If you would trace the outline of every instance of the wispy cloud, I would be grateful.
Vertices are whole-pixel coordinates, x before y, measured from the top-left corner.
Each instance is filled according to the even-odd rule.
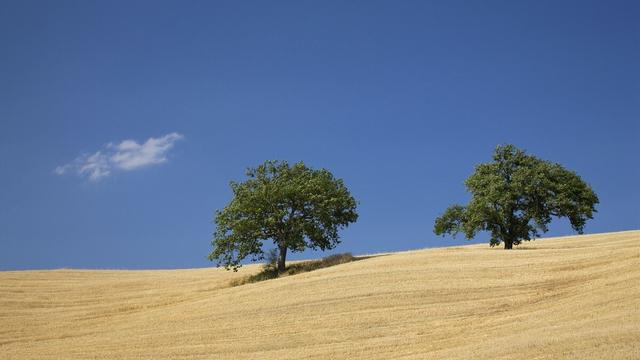
[[[156,138],[150,138],[143,143],[139,143],[134,140],[124,140],[118,143],[109,143],[100,150],[92,154],[82,154],[70,163],[55,168],[54,173],[58,175],[63,175],[69,173],[74,173],[81,177],[85,177],[92,181],[97,181],[110,175],[113,170],[118,170],[129,171],[152,165],[163,163],[167,161],[167,154],[174,146],[175,142],[184,138],[184,136],[175,132]]]

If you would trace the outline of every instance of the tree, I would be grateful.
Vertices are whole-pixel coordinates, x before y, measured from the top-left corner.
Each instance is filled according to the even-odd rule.
[[[472,175],[464,183],[473,197],[467,206],[453,205],[435,220],[434,231],[436,235],[464,233],[467,239],[473,238],[478,231],[487,231],[491,233],[490,245],[494,246],[504,242],[504,249],[509,249],[525,240],[531,240],[548,231],[548,225],[554,217],[568,217],[573,229],[582,235],[586,220],[591,219],[599,200],[593,190],[574,172],[566,169],[559,164],[546,161],[530,155],[512,145],[500,145],[495,150],[492,162],[478,165]]]
[[[340,243],[338,230],[347,226],[357,220],[356,201],[351,195],[341,179],[337,179],[326,169],[314,170],[300,162],[291,166],[285,161],[267,161],[257,167],[248,169],[246,175],[250,178],[242,183],[230,182],[234,196],[230,203],[222,210],[217,211],[214,220],[216,227],[212,240],[213,250],[209,255],[209,259],[234,270],[241,266],[241,261],[249,256],[252,261],[264,260],[263,242],[271,240],[278,250],[277,269],[279,273],[284,272],[287,251],[300,252],[307,248],[324,250],[333,248]]]

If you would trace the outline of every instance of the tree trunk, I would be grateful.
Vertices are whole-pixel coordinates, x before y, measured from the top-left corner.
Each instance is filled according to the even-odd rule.
[[[278,273],[283,273],[285,270],[285,265],[287,249],[286,246],[280,246],[279,249],[279,254],[277,266]]]
[[[513,241],[510,239],[505,239],[504,242],[504,248],[505,250],[509,250],[513,248]]]

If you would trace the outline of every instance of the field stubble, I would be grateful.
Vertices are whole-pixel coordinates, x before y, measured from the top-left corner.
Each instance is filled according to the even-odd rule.
[[[287,277],[232,287],[231,283],[261,270],[259,265],[246,266],[236,273],[217,269],[126,271],[96,270],[68,270],[0,272],[0,359],[323,359],[354,358],[371,359],[480,358],[517,359],[566,358],[597,359],[639,359],[640,351],[640,231],[623,232],[548,239],[527,243],[510,252],[478,245],[412,251],[379,256]]]

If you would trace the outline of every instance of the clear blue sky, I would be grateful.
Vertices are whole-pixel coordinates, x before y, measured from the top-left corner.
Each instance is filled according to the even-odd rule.
[[[303,160],[312,167],[325,167],[344,180],[359,202],[360,220],[343,233],[343,242],[335,252],[371,253],[467,243],[463,238],[437,237],[432,233],[433,219],[449,205],[469,200],[463,182],[477,163],[488,161],[496,144],[512,143],[542,158],[558,162],[580,174],[600,196],[597,217],[586,225],[586,233],[640,229],[640,3],[636,1],[438,1],[289,1],[226,2],[204,1],[4,1],[0,5],[0,269],[60,268],[167,268],[208,266],[212,213],[230,200],[229,180],[243,180],[245,168],[269,159]],[[572,234],[566,221],[555,221],[548,235]],[[319,256],[323,253],[306,253],[293,258]]]

